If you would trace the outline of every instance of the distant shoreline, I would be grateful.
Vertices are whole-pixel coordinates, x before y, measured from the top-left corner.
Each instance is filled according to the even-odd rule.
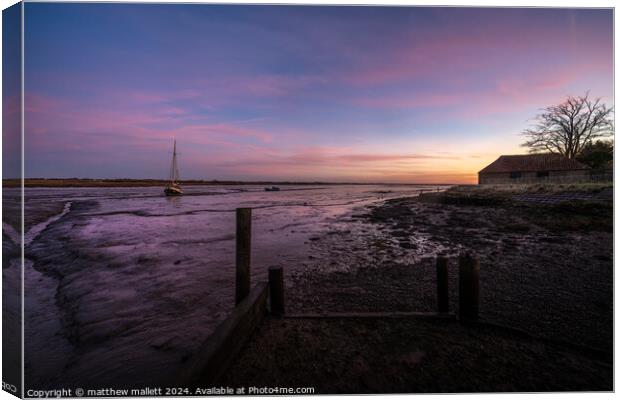
[[[27,178],[24,182],[24,187],[155,187],[159,186],[163,187],[170,182],[166,180],[154,179],[89,179],[73,178],[69,179],[57,178]],[[219,185],[223,186],[254,185],[380,185],[401,186],[405,185],[418,186],[436,186],[455,185],[457,184],[441,183],[387,183],[373,182],[365,183],[343,182],[320,182],[322,181],[308,182],[274,181],[240,181],[200,180],[184,180],[179,183],[183,186]],[[21,179],[3,179],[2,186],[8,188],[21,187]]]

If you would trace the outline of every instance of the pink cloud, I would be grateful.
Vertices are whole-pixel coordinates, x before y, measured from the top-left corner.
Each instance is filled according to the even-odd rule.
[[[573,65],[560,69],[541,71],[533,76],[516,76],[502,77],[495,80],[495,84],[484,90],[476,89],[467,90],[463,89],[440,93],[435,92],[416,92],[395,95],[392,93],[381,96],[356,97],[350,100],[352,104],[363,107],[382,109],[438,108],[449,115],[475,118],[498,113],[511,112],[516,113],[521,112],[526,108],[539,108],[562,101],[567,95],[580,93],[572,93],[570,88],[584,77],[596,75],[601,72],[599,65],[586,63],[578,65]],[[489,82],[493,82],[494,78],[489,77]],[[591,88],[584,86],[583,91]]]
[[[159,93],[150,92],[146,92],[137,91],[125,95],[132,100],[139,103],[156,103],[168,100],[168,98]]]
[[[146,108],[132,108],[131,101],[124,103],[118,103],[113,107],[103,108],[86,106],[51,97],[28,93],[26,97],[26,148],[39,154],[53,153],[61,149],[68,152],[88,154],[97,154],[112,151],[121,147],[134,150],[136,154],[148,154],[151,150],[157,153],[165,153],[169,148],[171,139],[175,136],[188,147],[192,145],[226,148],[240,147],[235,141],[239,139],[253,139],[260,143],[270,143],[273,139],[274,135],[265,130],[252,128],[247,123],[221,122],[205,123],[209,118],[190,115],[181,107],[151,105]]]
[[[7,158],[12,157],[14,158],[17,154],[20,154],[21,142],[21,97],[17,95],[18,96],[8,96],[3,99],[2,108],[3,115],[2,122],[2,127],[3,133],[2,138],[3,142],[3,152]],[[5,175],[10,173],[6,171]]]
[[[431,154],[350,154],[346,155],[337,156],[337,159],[349,162],[360,162],[405,161],[425,160],[444,159],[458,159],[458,157],[452,156],[446,156]]]
[[[330,173],[350,178],[362,175],[372,168],[383,168],[387,171],[404,168],[424,169],[424,166],[439,160],[459,160],[459,156],[428,154],[396,154],[362,153],[351,147],[338,147],[316,146],[314,147],[305,147],[294,150],[281,150],[265,148],[258,148],[253,152],[245,151],[242,159],[233,158],[204,161],[207,166],[209,162],[239,174],[254,175],[278,175],[313,176],[313,174]]]
[[[409,96],[397,95],[388,95],[381,97],[377,96],[371,97],[361,97],[353,99],[352,103],[362,107],[377,108],[407,108],[430,107],[439,107],[462,104],[466,101],[467,97],[457,93],[446,93],[442,94],[430,93],[413,93]]]
[[[397,152],[393,153],[369,152],[353,144],[346,146],[299,146],[294,148],[280,147],[280,142],[274,143],[280,133],[255,127],[261,120],[230,121],[224,122],[192,121],[185,119],[182,109],[161,108],[158,104],[147,108],[127,109],[128,104],[116,104],[114,108],[94,109],[54,98],[29,94],[27,118],[27,148],[41,155],[55,154],[61,149],[72,162],[92,164],[98,162],[104,165],[114,164],[114,158],[127,159],[156,169],[159,165],[155,154],[169,154],[171,137],[175,135],[179,139],[182,156],[181,162],[186,168],[210,172],[219,171],[248,177],[275,176],[285,179],[308,179],[374,181],[387,180],[396,182],[405,181],[407,175],[403,172],[399,175],[396,171],[430,171],[437,162],[455,161],[459,158],[450,154]],[[294,135],[309,136],[309,132],[294,132]]]
[[[316,76],[306,76],[308,75],[295,76],[261,75],[252,77],[237,77],[232,80],[236,83],[231,86],[227,86],[230,90],[235,91],[240,94],[250,94],[261,97],[270,97],[287,95],[292,94],[297,94],[299,90],[311,85],[324,83],[326,79]]]
[[[200,137],[201,135],[205,137],[231,137],[254,138],[266,143],[271,142],[275,136],[267,131],[249,128],[229,123],[214,123],[212,124],[186,125],[172,130],[178,137],[185,136],[196,138]]]
[[[547,26],[533,25],[525,29],[520,25],[506,24],[500,20],[493,24],[487,24],[483,27],[473,27],[468,32],[446,29],[425,34],[420,32],[403,32],[397,37],[391,37],[389,42],[381,50],[381,57],[375,57],[373,53],[366,55],[361,51],[351,56],[352,64],[350,68],[340,73],[337,79],[345,81],[357,86],[368,87],[417,79],[431,79],[459,85],[471,82],[470,75],[485,71],[489,79],[517,74],[526,77],[536,75],[541,66],[552,67],[548,60],[563,61],[554,68],[561,71],[567,65],[583,64],[594,68],[602,66],[610,73],[612,64],[610,43],[593,32],[586,29],[571,34],[565,31],[549,29]],[[515,72],[515,63],[528,69]]]

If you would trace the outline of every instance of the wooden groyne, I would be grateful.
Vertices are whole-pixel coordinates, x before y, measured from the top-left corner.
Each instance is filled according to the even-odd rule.
[[[435,324],[439,327],[452,322],[459,325],[461,329],[470,329],[474,332],[498,332],[508,334],[516,338],[522,338],[573,350],[605,362],[609,362],[609,354],[604,351],[558,340],[540,337],[518,329],[480,320],[480,259],[475,254],[467,252],[456,258],[441,256],[436,257],[436,309],[432,312],[405,311],[300,313],[292,314],[286,312],[285,270],[279,266],[269,268],[265,278],[252,286],[251,277],[251,252],[252,208],[236,209],[236,230],[235,307],[231,313],[202,344],[177,377],[179,387],[194,387],[218,383],[239,358],[256,351],[247,345],[254,342],[252,337],[265,318],[273,318],[285,324],[294,320],[306,319],[308,324],[323,324],[328,320],[336,320],[354,324],[369,319],[393,320],[397,325],[412,320],[424,320]],[[452,262],[458,274],[457,312],[450,312],[450,269]]]
[[[251,208],[238,208],[236,211],[236,273],[235,288],[236,286],[235,299],[236,305],[242,302],[248,295],[250,291],[250,286],[251,242],[251,220],[252,212]]]
[[[268,303],[271,303],[271,310],[274,315],[284,315],[284,286],[283,271],[281,267],[273,267],[269,269],[269,280],[260,282],[251,289],[251,250],[252,208],[237,208],[236,213],[236,262],[235,285],[235,307],[232,312],[203,343],[190,360],[188,366],[183,369],[176,378],[176,382],[183,387],[208,384],[215,382],[228,367],[245,344],[251,335],[269,311]]]
[[[266,283],[259,283],[252,289],[247,297],[237,305],[233,311],[215,330],[205,341],[191,359],[189,366],[180,373],[177,379],[178,384],[182,387],[192,387],[199,385],[211,384],[216,381],[227,368],[246,343],[252,333],[264,318],[267,312],[267,295],[268,291]]]
[[[320,318],[403,318],[448,319],[456,320],[457,316],[449,312],[448,264],[449,260],[445,257],[437,257],[437,312],[363,312],[300,314],[288,315],[285,311],[284,269],[280,267],[271,267],[268,271],[268,280],[259,282],[251,290],[251,250],[252,208],[237,208],[236,213],[236,257],[235,280],[235,307],[232,312],[203,343],[176,378],[177,384],[186,387],[214,383],[232,363],[257,327],[269,313],[276,317],[313,319]],[[479,305],[479,259],[471,254],[464,254],[459,259],[459,309],[458,320],[469,322],[477,320]]]

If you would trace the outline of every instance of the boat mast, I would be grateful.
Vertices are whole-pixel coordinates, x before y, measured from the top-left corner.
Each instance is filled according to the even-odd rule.
[[[176,139],[174,139],[173,151],[173,155],[170,172],[170,179],[172,184],[174,184],[178,183],[180,177],[177,163],[176,152]]]

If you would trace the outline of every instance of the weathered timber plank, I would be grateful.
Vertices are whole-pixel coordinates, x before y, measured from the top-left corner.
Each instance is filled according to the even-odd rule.
[[[456,320],[455,314],[448,313],[426,312],[337,312],[335,313],[315,313],[293,314],[286,314],[285,318],[306,319],[313,319],[346,318],[419,318]]]
[[[178,384],[184,387],[192,387],[196,385],[211,384],[217,380],[237,355],[267,312],[267,301],[268,287],[266,282],[261,282],[254,287],[246,298],[236,306],[232,313],[226,318],[206,340],[190,360],[188,367],[181,371],[177,379]]]

